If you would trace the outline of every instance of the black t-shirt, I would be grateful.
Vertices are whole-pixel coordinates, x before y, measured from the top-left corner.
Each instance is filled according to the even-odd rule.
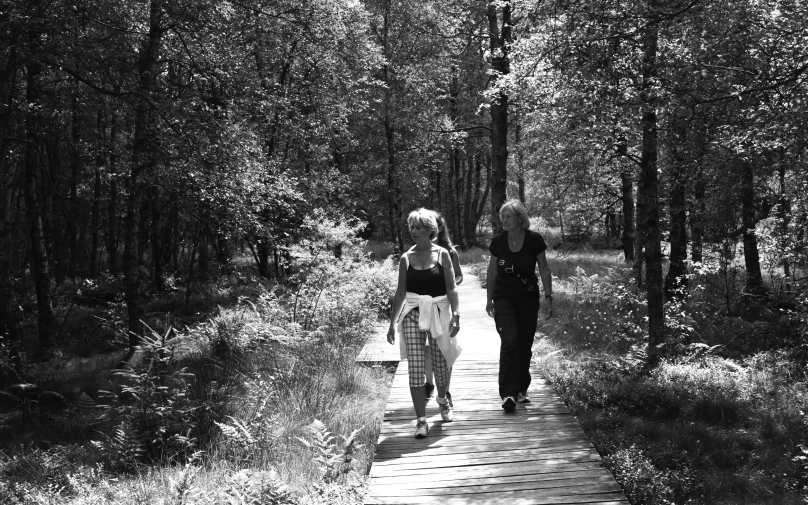
[[[546,243],[540,234],[527,228],[521,249],[517,252],[512,252],[509,246],[506,232],[496,235],[489,246],[489,251],[497,260],[497,275],[492,298],[539,298],[538,278],[536,274],[537,255],[547,249]]]

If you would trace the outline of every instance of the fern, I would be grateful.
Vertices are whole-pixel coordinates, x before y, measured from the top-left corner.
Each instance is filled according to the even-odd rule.
[[[189,495],[192,483],[196,475],[200,468],[191,464],[195,460],[199,457],[201,453],[197,451],[191,456],[190,461],[185,467],[176,480],[172,478],[169,479],[169,483],[173,498],[172,503],[176,505],[182,505],[186,503],[186,499]]]
[[[60,430],[71,435],[80,434],[85,434],[92,428],[101,422],[98,405],[84,391],[79,397],[74,404],[70,405],[66,410],[53,418],[54,425]]]
[[[274,469],[267,472],[257,472],[247,469],[243,469],[229,476],[226,485],[219,490],[217,499],[214,503],[229,503],[243,505],[297,505],[298,502],[281,480]]]
[[[354,430],[349,437],[343,436],[343,449],[339,451],[334,441],[335,437],[330,433],[323,423],[315,419],[309,427],[312,438],[311,442],[298,437],[303,444],[314,452],[314,460],[322,474],[323,482],[327,484],[336,482],[351,470],[354,450],[362,446],[356,444],[356,437],[361,430]]]
[[[142,442],[132,428],[125,424],[123,424],[114,431],[112,435],[102,434],[103,440],[99,441],[91,441],[92,445],[101,452],[102,455],[112,466],[127,470],[131,470],[137,467],[145,452]]]

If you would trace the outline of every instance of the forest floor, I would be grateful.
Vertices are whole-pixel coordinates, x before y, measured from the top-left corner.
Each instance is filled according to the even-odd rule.
[[[173,290],[150,297],[147,322],[152,330],[135,359],[121,367],[125,312],[117,279],[59,287],[58,311],[63,321],[59,359],[47,365],[17,364],[7,342],[0,350],[0,369],[4,372],[0,403],[0,503],[132,504],[171,503],[361,503],[390,381],[389,369],[358,364],[353,361],[375,324],[384,322],[397,273],[382,244],[367,244],[338,260],[298,251],[296,271],[283,283],[258,278],[245,257],[205,282],[194,281],[188,294],[182,279],[172,280]],[[668,333],[662,364],[650,373],[643,368],[644,301],[631,282],[630,271],[616,251],[583,249],[548,252],[554,279],[556,317],[544,323],[533,352],[535,360],[587,432],[633,504],[798,504],[806,501],[808,413],[806,324],[799,309],[781,312],[773,300],[756,300],[754,306],[741,296],[741,274],[713,269],[694,273],[687,299],[667,305]],[[481,249],[461,253],[461,262],[482,275],[488,260]],[[31,335],[35,315],[25,326]]]

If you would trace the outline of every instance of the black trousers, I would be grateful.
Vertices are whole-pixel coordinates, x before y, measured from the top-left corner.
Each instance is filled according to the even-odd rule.
[[[499,370],[499,391],[500,397],[511,396],[516,397],[518,393],[527,391],[531,382],[530,367],[532,355],[532,347],[537,327],[537,320],[540,303],[539,298],[520,298],[506,299],[494,299],[495,319],[495,324],[501,340]]]

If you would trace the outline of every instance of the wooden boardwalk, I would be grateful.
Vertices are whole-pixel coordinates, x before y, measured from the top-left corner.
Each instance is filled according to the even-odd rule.
[[[463,352],[454,367],[450,389],[454,403],[454,422],[442,423],[435,400],[427,404],[427,418],[430,425],[429,437],[420,440],[413,437],[415,417],[408,387],[407,360],[399,364],[388,400],[383,423],[370,476],[371,482],[364,504],[440,504],[449,505],[472,504],[628,504],[624,494],[574,417],[534,369],[530,392],[532,404],[518,404],[515,413],[506,413],[501,409],[497,386],[499,339],[491,319],[485,313],[485,292],[470,272],[464,271],[466,281],[459,287],[461,306],[461,332],[458,336]],[[386,327],[381,329],[359,357],[364,361],[399,361],[398,345],[392,346],[385,342]]]

